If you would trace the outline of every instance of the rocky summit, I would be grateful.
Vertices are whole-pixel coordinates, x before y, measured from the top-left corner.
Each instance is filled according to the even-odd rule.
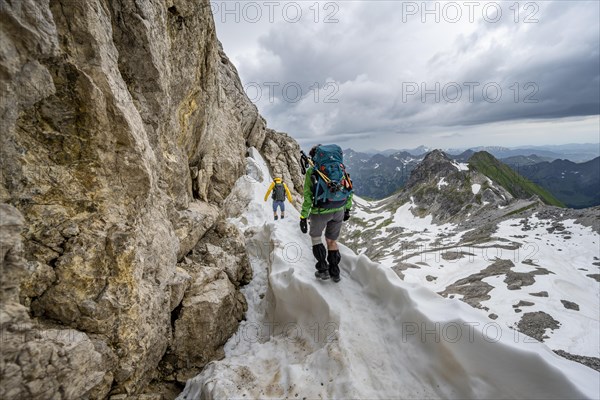
[[[282,176],[296,197],[303,184],[297,160],[299,147],[288,135],[271,130],[244,93],[236,71],[218,42],[208,0],[192,2],[173,0],[163,2],[24,0],[1,3],[0,79],[2,88],[0,149],[1,299],[2,355],[0,359],[0,399],[76,399],[131,398],[144,393],[150,383],[158,387],[148,393],[157,393],[165,382],[176,388],[210,361],[223,357],[222,347],[244,315],[246,301],[238,289],[251,278],[242,235],[224,219],[244,207],[245,198],[229,198],[235,181],[246,172],[246,148],[259,148],[273,173]]]

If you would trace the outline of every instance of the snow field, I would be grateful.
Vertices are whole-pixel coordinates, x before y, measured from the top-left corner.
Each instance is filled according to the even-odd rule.
[[[236,188],[238,198],[252,195],[252,200],[246,211],[235,220],[248,238],[255,279],[244,289],[249,305],[247,319],[226,347],[226,359],[208,364],[201,374],[189,381],[179,399],[266,398],[382,398],[595,398],[599,396],[600,375],[591,369],[558,357],[542,344],[513,340],[514,332],[500,325],[492,329],[483,327],[490,323],[487,318],[460,301],[444,299],[421,285],[402,282],[393,271],[341,246],[341,282],[319,281],[314,276],[314,264],[309,237],[300,233],[298,226],[299,213],[288,206],[285,220],[273,221],[270,203],[261,201],[270,181],[267,167],[257,151],[252,150],[249,173]],[[267,334],[250,336],[251,328],[266,328]]]
[[[393,224],[386,226],[376,238],[386,238],[389,233],[386,229],[400,227],[410,234],[409,238],[400,240],[388,249],[388,255],[378,260],[381,264],[391,268],[398,263],[398,255],[407,257],[403,261],[419,266],[403,270],[405,282],[421,284],[436,292],[442,292],[453,283],[477,273],[486,268],[497,259],[511,260],[514,264],[510,271],[526,273],[536,271],[536,265],[551,272],[547,275],[534,275],[534,284],[510,291],[504,281],[505,276],[484,278],[483,282],[490,284],[494,288],[488,293],[492,299],[481,302],[481,306],[489,309],[480,313],[487,315],[493,313],[499,316],[497,322],[514,329],[524,313],[542,311],[550,315],[561,324],[560,328],[546,333],[545,343],[553,349],[566,351],[573,354],[600,358],[600,291],[597,281],[587,275],[600,273],[600,269],[593,264],[600,256],[600,238],[595,232],[570,220],[563,221],[564,231],[548,233],[553,221],[530,217],[526,228],[522,219],[507,220],[499,224],[497,232],[492,236],[499,238],[478,246],[458,245],[465,232],[458,232],[453,224],[433,225],[430,215],[423,218],[415,217],[410,210],[414,205],[410,202],[403,205],[396,210]],[[467,253],[461,259],[444,259],[444,254],[461,251]],[[579,311],[566,309],[561,300],[573,302],[579,306]],[[367,208],[363,211],[370,219],[377,218],[378,213]],[[524,300],[535,305],[520,307],[517,312],[513,306]],[[415,249],[405,248],[407,241],[420,245]],[[531,296],[542,291],[549,292],[549,297]],[[531,259],[535,265],[523,264]],[[450,236],[441,238],[445,233]],[[509,250],[506,246],[516,247]]]

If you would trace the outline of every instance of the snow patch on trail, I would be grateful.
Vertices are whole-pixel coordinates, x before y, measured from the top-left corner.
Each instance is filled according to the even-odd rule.
[[[255,280],[244,289],[249,305],[247,320],[241,324],[237,334],[227,343],[225,359],[209,363],[200,375],[188,381],[179,399],[268,398],[318,398],[329,399],[366,398],[373,399],[408,398],[599,398],[600,375],[595,371],[557,356],[543,344],[528,342],[524,336],[492,322],[464,303],[443,298],[422,286],[402,282],[394,272],[340,245],[342,282],[319,281],[314,278],[314,264],[309,237],[300,233],[297,224],[299,213],[290,207],[285,220],[273,221],[270,204],[261,201],[270,179],[266,165],[255,150],[251,156],[262,169],[265,178],[261,181],[251,176],[243,177],[241,185],[254,199],[244,213],[235,220],[247,237]],[[412,214],[407,207],[394,214],[394,220],[400,222],[412,221],[406,213]]]

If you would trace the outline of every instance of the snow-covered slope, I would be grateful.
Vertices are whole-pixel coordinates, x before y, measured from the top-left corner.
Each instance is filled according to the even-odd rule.
[[[461,301],[445,299],[420,284],[403,282],[392,270],[342,246],[342,282],[319,281],[314,278],[314,262],[308,236],[301,234],[297,226],[299,215],[295,210],[288,210],[285,220],[273,221],[270,205],[261,201],[270,180],[266,166],[256,151],[251,151],[247,176],[237,182],[233,197],[252,199],[247,209],[236,221],[245,231],[255,278],[244,290],[249,304],[247,319],[226,346],[226,359],[208,365],[200,375],[189,381],[179,399],[266,398],[340,398],[394,398],[599,398],[600,374],[579,364],[560,358],[544,345],[494,322]]]
[[[411,202],[400,205],[396,210],[380,207],[386,202],[370,203],[357,198],[356,205],[357,210],[346,234],[350,238],[356,232],[373,238],[368,241],[354,240],[357,251],[373,254],[379,262],[400,274],[405,282],[419,284],[450,298],[462,299],[501,324],[527,333],[543,341],[554,350],[561,350],[577,356],[600,358],[600,274],[600,236],[591,228],[578,224],[572,219],[557,220],[552,216],[540,216],[536,213],[529,217],[505,218],[482,233],[468,230],[456,224],[434,225],[429,215],[420,218],[411,213],[415,206]],[[391,220],[390,224],[381,224],[386,220]],[[379,246],[382,250],[373,252]]]

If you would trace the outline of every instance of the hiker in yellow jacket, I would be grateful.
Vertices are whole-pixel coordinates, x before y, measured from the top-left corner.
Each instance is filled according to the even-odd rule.
[[[284,219],[285,205],[284,203],[286,196],[290,203],[292,202],[292,197],[290,192],[286,184],[282,182],[282,178],[276,177],[269,187],[265,195],[264,200],[266,202],[270,193],[273,192],[272,194],[273,206],[274,220],[278,220],[277,209],[280,208],[281,219]]]

